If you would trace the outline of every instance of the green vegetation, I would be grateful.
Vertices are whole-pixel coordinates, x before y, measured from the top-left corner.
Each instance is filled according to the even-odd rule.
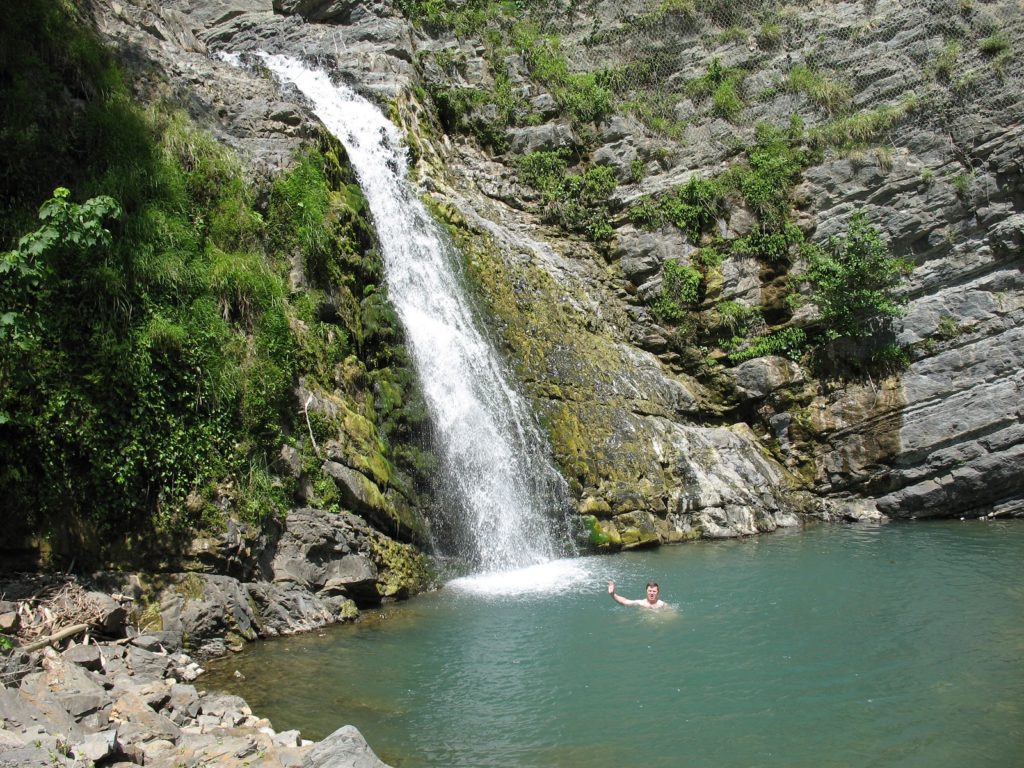
[[[756,230],[732,243],[733,252],[761,257],[768,261],[784,261],[793,247],[803,241],[802,233],[789,219],[789,192],[804,169],[817,154],[800,143],[803,134],[798,125],[787,132],[762,123],[755,131],[755,144],[747,149],[745,161],[738,161],[721,175],[708,179],[693,179],[655,198],[644,198],[628,211],[630,218],[636,225],[652,228],[670,223],[682,230],[693,243],[699,243],[702,235],[716,219],[725,214],[727,201],[737,197],[758,217],[759,225]]]
[[[798,124],[785,131],[766,124],[759,124],[755,132],[755,144],[747,150],[748,159],[746,164],[738,163],[730,169],[726,182],[741,195],[747,206],[756,213],[765,231],[777,232],[783,230],[789,218],[789,194],[800,174],[818,155],[804,145],[802,127]]]
[[[697,100],[711,98],[714,114],[731,121],[736,119],[744,107],[741,94],[742,84],[747,73],[739,68],[724,68],[718,58],[712,58],[704,75],[690,82],[687,87],[688,95]]]
[[[643,199],[629,210],[630,219],[636,224],[650,228],[660,227],[666,224],[673,224],[685,233],[694,243],[699,241],[702,230],[708,226],[722,213],[725,200],[725,190],[719,180],[693,177],[688,181],[655,199],[648,197]]]
[[[759,229],[735,240],[732,244],[733,253],[745,256],[753,256],[768,262],[787,262],[794,248],[804,242],[804,235],[794,223],[786,221],[780,230],[769,230]]]
[[[876,228],[871,225],[864,213],[857,213],[851,219],[848,233],[831,237],[824,248],[807,247],[808,268],[802,276],[811,288],[811,299],[818,307],[825,338],[830,341],[878,336],[889,320],[902,314],[906,299],[898,290],[913,267],[908,261],[893,256]]]
[[[700,272],[693,268],[674,261],[666,261],[663,267],[663,277],[660,295],[653,305],[653,309],[662,320],[676,322],[681,321],[698,302],[702,276]]]
[[[806,349],[807,341],[806,334],[802,329],[794,327],[786,327],[770,333],[752,338],[749,343],[740,349],[729,354],[730,361],[736,364],[755,358],[769,355],[782,356],[798,361]]]
[[[781,46],[783,35],[782,27],[773,19],[763,21],[756,33],[756,39],[759,47],[765,50],[773,50]]]
[[[492,0],[479,0],[456,6],[441,2],[408,0],[399,4],[400,9],[413,20],[434,29],[451,29],[460,34],[482,33],[489,42],[489,60],[496,87],[487,91],[464,87],[454,88],[428,83],[428,90],[445,130],[473,135],[481,144],[499,152],[507,150],[506,127],[531,123],[533,119],[525,101],[513,91],[505,58],[514,52],[523,58],[531,78],[546,89],[553,97],[561,113],[582,126],[602,121],[612,114],[612,95],[599,73],[578,73],[570,70],[557,36],[544,34],[522,14],[529,3],[499,2]],[[449,70],[453,63],[449,53],[442,51],[433,58],[442,69]]]
[[[612,105],[618,112],[635,116],[655,134],[674,140],[681,140],[686,123],[676,118],[677,95],[664,87],[665,78],[672,72],[672,59],[664,53],[657,52],[623,63],[618,66],[601,69],[597,73],[598,83],[608,89],[617,100]]]
[[[966,199],[970,192],[974,179],[974,175],[973,171],[966,171],[957,174],[950,178],[950,182],[954,188],[958,196],[962,199]]]
[[[822,73],[801,64],[793,67],[787,75],[786,86],[787,91],[804,93],[811,102],[828,114],[832,114],[846,110],[851,102],[852,96],[849,87],[830,79]]]
[[[1003,32],[997,32],[979,41],[979,49],[985,56],[994,57],[1009,51],[1012,47],[1008,36]]]
[[[652,301],[652,308],[664,322],[686,328],[686,339],[725,345],[732,361],[770,352],[794,356],[838,332],[836,327],[798,331],[785,326],[785,296],[773,296],[764,316],[783,324],[769,328],[756,312],[717,311],[704,322],[697,313],[696,295],[705,290],[712,301],[721,283],[720,263],[731,255],[754,256],[763,263],[766,274],[783,275],[796,254],[816,250],[806,244],[792,210],[791,193],[803,172],[828,150],[854,154],[868,149],[921,106],[914,96],[894,105],[848,114],[852,101],[851,88],[820,71],[803,64],[792,67],[781,87],[804,96],[831,119],[808,130],[797,117],[788,127],[758,125],[752,145],[739,148],[728,169],[639,200],[626,214],[640,227],[677,226],[699,250],[692,255],[692,268],[666,263],[662,293]],[[559,112],[573,121],[580,144],[564,150],[536,153],[514,160],[522,181],[537,190],[539,205],[547,220],[605,243],[613,233],[609,221],[615,182],[611,169],[589,165],[586,158],[591,126],[616,111],[634,115],[659,135],[678,140],[684,126],[677,116],[678,104],[686,95],[727,120],[738,121],[745,108],[743,87],[748,71],[711,59],[704,74],[688,83],[666,84],[672,65],[670,53],[656,47],[594,73],[571,71],[558,37],[542,33],[543,4],[471,0],[467,3],[406,2],[400,7],[419,23],[442,25],[461,34],[472,27],[484,39],[496,85],[495,94],[432,92],[445,126],[473,135],[482,145],[506,152],[505,128],[540,120],[521,100],[515,107],[508,56],[521,55],[531,79],[554,97]],[[763,50],[779,46],[790,17],[768,5],[754,19],[734,4],[716,3],[699,7],[691,0],[665,0],[618,30],[593,35],[587,45],[599,45],[621,35],[668,25],[677,32],[694,31],[701,18],[713,21],[717,31],[704,40],[737,41],[753,36]],[[756,222],[741,235],[726,239],[715,224],[742,207],[754,215]],[[950,42],[934,64],[936,77],[951,80],[960,49]],[[637,183],[643,178],[644,164],[633,162],[624,178]],[[879,164],[886,165],[887,155],[878,152]],[[990,44],[992,56],[1002,52]]]
[[[748,32],[744,27],[737,25],[733,25],[721,31],[716,38],[719,43],[744,42],[748,39]]]
[[[952,81],[961,51],[961,46],[956,40],[948,40],[941,52],[937,56],[933,65],[933,70],[936,76],[939,80],[947,82]]]
[[[934,335],[943,340],[950,340],[958,337],[964,332],[962,327],[954,317],[950,315],[943,315],[939,320]]]
[[[611,92],[600,83],[600,79],[596,73],[575,73],[570,71],[557,36],[541,34],[537,26],[528,22],[520,22],[512,27],[509,41],[514,49],[522,52],[531,76],[550,91],[565,114],[578,123],[592,123],[601,121],[612,114]]]
[[[697,10],[697,4],[695,0],[662,0],[659,7],[660,14],[669,15],[680,15],[688,17],[695,17]]]
[[[304,418],[293,394],[301,373],[308,388],[344,389],[346,421],[325,425],[322,438],[365,432],[352,463],[414,496],[418,456],[403,446],[423,415],[395,320],[377,286],[382,273],[362,198],[340,146],[325,137],[278,180],[260,203],[235,157],[168,103],[139,107],[112,56],[91,36],[87,20],[62,0],[41,0],[14,6],[0,32],[0,103],[2,107],[0,257],[0,491],[5,497],[3,524],[12,541],[27,535],[49,537],[56,552],[77,551],[79,565],[97,564],[103,558],[146,557],[145,549],[123,550],[128,539],[166,548],[161,538],[224,525],[225,511],[256,523],[295,503],[293,479],[275,468],[283,444],[295,444],[315,469]],[[299,264],[311,291],[291,295],[285,276]]]
[[[519,163],[520,178],[540,193],[541,203],[547,220],[558,224],[569,231],[584,233],[596,242],[601,242],[610,237],[612,230],[609,220],[609,198],[617,185],[613,169],[606,166],[593,166],[580,173],[568,173],[568,152],[564,150],[532,152],[522,157]]]
[[[829,147],[844,151],[848,151],[866,146],[882,137],[888,130],[901,122],[920,106],[918,99],[911,94],[896,106],[884,105],[874,109],[839,118],[828,124],[811,129],[807,133],[807,140],[810,146],[820,149]]]

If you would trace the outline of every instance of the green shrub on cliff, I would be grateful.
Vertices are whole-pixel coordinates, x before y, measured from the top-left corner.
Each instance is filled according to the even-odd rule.
[[[673,261],[666,261],[663,266],[663,276],[660,294],[653,306],[654,311],[663,321],[677,322],[685,318],[698,302],[702,277],[701,273],[692,267]]]
[[[717,57],[711,59],[706,73],[688,84],[687,91],[691,97],[700,100],[710,97],[714,113],[732,122],[737,118],[744,107],[741,91],[743,81],[748,73],[738,67],[724,67]]]
[[[746,150],[747,161],[734,164],[724,175],[722,184],[738,193],[748,207],[758,216],[764,232],[781,232],[789,218],[790,203],[789,194],[803,170],[814,160],[816,154],[804,146],[804,134],[801,125],[796,124],[784,129],[766,124],[759,124],[755,130],[755,143]]]
[[[513,24],[508,43],[523,56],[531,77],[549,90],[565,114],[580,123],[599,122],[612,114],[612,96],[597,73],[571,71],[561,47],[559,39],[555,36],[542,34],[536,25],[528,21],[519,20]]]
[[[702,231],[714,221],[724,210],[726,191],[717,178],[705,179],[692,177],[684,184],[674,188],[656,198],[646,197],[630,208],[628,215],[635,224],[649,228],[672,224],[687,234],[692,243],[699,242]]]
[[[879,334],[891,319],[903,313],[907,298],[899,289],[912,268],[912,263],[892,254],[876,228],[871,225],[864,213],[858,212],[852,216],[847,233],[832,236],[824,247],[811,246],[805,249],[809,267],[801,276],[811,288],[810,300],[819,308],[821,323],[827,340],[867,338]]]
[[[578,173],[568,173],[569,152],[565,150],[531,152],[519,161],[520,179],[540,193],[540,202],[546,218],[570,231],[586,234],[596,242],[606,241],[611,235],[612,229],[609,220],[609,200],[617,185],[614,170],[607,166],[593,166]]]
[[[769,355],[786,357],[797,361],[805,351],[807,341],[805,332],[801,328],[787,327],[750,339],[748,343],[737,350],[729,353],[729,359],[734,365],[748,360]]]

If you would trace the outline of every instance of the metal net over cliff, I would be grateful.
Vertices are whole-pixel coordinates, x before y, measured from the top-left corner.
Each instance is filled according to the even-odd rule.
[[[976,92],[987,87],[1020,88],[1024,77],[1014,42],[1024,37],[1024,6],[1016,0],[912,0],[908,2],[819,2],[644,0],[640,2],[530,5],[539,33],[559,41],[574,71],[597,73],[598,81],[612,92],[619,112],[631,113],[668,139],[729,143],[736,133],[715,122],[752,125],[760,121],[783,123],[795,112],[809,125],[833,132],[848,132],[854,141],[880,109],[930,111],[927,105],[951,102],[968,107]]]

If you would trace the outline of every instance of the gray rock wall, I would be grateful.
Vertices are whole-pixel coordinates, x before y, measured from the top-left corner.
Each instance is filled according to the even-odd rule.
[[[594,4],[583,25],[551,13],[571,66],[584,69],[620,63],[641,43],[673,57],[665,85],[701,76],[712,57],[747,70],[748,104],[739,120],[725,121],[696,98],[680,98],[674,111],[687,122],[680,141],[656,135],[633,116],[618,116],[592,128],[590,162],[614,167],[620,179],[613,212],[646,194],[721,171],[760,120],[784,122],[797,111],[810,127],[826,125],[831,117],[804,94],[778,87],[789,68],[802,63],[845,74],[852,104],[864,110],[917,99],[916,110],[868,150],[826,152],[821,162],[805,171],[792,197],[800,226],[816,242],[842,231],[854,210],[865,210],[896,253],[914,260],[909,310],[898,329],[899,341],[913,346],[910,370],[892,379],[821,383],[769,360],[738,367],[713,380],[690,377],[647,304],[660,291],[662,267],[667,259],[688,263],[695,246],[674,229],[643,233],[619,216],[611,247],[601,249],[540,221],[533,192],[517,181],[515,153],[574,145],[582,136],[557,113],[553,95],[529,79],[522,61],[509,61],[515,85],[547,123],[510,129],[508,156],[482,150],[468,137],[440,135],[414,90],[422,75],[452,86],[495,87],[482,45],[448,36],[427,37],[402,19],[389,2],[295,2],[216,2],[196,11],[187,0],[156,5],[136,2],[101,2],[101,26],[114,39],[129,43],[160,66],[193,110],[260,166],[281,168],[292,148],[315,129],[301,102],[260,75],[208,59],[209,50],[285,52],[319,58],[341,77],[396,109],[420,158],[414,174],[468,241],[469,271],[553,441],[553,448],[585,515],[636,543],[698,535],[740,535],[794,521],[793,513],[877,509],[894,516],[1021,514],[1021,382],[1022,150],[1020,56],[994,62],[976,50],[981,35],[1003,30],[1017,51],[1024,43],[1020,6],[1004,1],[968,10],[961,4],[842,3],[789,7],[778,43],[727,38],[715,26],[678,24],[664,39],[635,23],[651,4]],[[785,276],[743,256],[724,261],[716,296],[750,306],[778,304]],[[949,39],[966,40],[952,75],[937,74],[935,62]],[[720,224],[722,235],[741,236],[755,224],[749,212],[737,207]],[[461,63],[447,73],[419,54],[452,51]],[[604,33],[622,44],[593,44]]]
[[[510,284],[523,279],[516,254],[544,253],[530,263],[550,275],[562,290],[546,295],[590,315],[581,324],[592,338],[577,341],[560,320],[547,343],[558,360],[539,370],[536,339],[545,335],[534,301],[502,306],[499,288],[484,286],[505,335],[550,420],[552,390],[575,424],[571,441],[553,427],[554,448],[571,475],[581,462],[616,482],[581,484],[586,509],[617,508],[616,494],[631,487],[634,503],[664,520],[690,486],[684,472],[651,472],[607,425],[638,435],[636,411],[664,401],[653,393],[681,383],[693,408],[674,408],[661,426],[644,428],[639,451],[653,467],[661,451],[692,451],[683,437],[707,422],[748,424],[772,453],[774,474],[742,472],[744,483],[782,489],[791,483],[810,491],[818,501],[796,498],[786,509],[859,516],[868,508],[894,517],[1020,515],[1024,489],[1021,449],[1020,270],[1024,266],[1021,66],[978,54],[979,39],[999,30],[1017,51],[1024,42],[1024,14],[1011,3],[970,10],[883,3],[789,9],[794,14],[780,47],[763,49],[756,40],[715,43],[713,24],[674,40],[646,32],[651,45],[675,57],[671,77],[692,78],[703,74],[710,58],[748,69],[747,94],[773,87],[775,95],[753,100],[731,125],[690,102],[677,105],[688,117],[685,142],[661,141],[663,159],[649,163],[656,140],[636,119],[616,117],[598,128],[590,163],[613,166],[628,181],[628,170],[639,158],[647,175],[638,183],[624,183],[615,193],[624,204],[687,180],[719,173],[759,120],[783,124],[796,111],[812,129],[830,121],[805,95],[777,87],[791,66],[801,63],[845,76],[852,103],[863,111],[914,102],[914,111],[867,148],[826,151],[821,161],[806,170],[793,195],[798,224],[817,243],[845,230],[854,211],[865,212],[896,254],[914,262],[907,315],[896,324],[897,341],[908,347],[912,365],[898,376],[822,382],[801,371],[781,373],[770,357],[724,371],[732,386],[725,401],[712,381],[681,376],[668,340],[671,333],[646,308],[661,290],[662,266],[668,259],[690,264],[696,245],[673,226],[646,232],[619,218],[610,254],[540,226],[529,214],[529,190],[515,194],[515,154],[562,145],[541,127],[510,130],[511,150],[498,158],[479,153],[464,139],[445,157],[454,180],[440,195],[471,223],[484,218],[501,228]],[[643,10],[596,6],[592,26],[560,26],[567,58],[582,68],[614,65],[629,58],[628,46],[582,44],[592,30],[620,32],[638,19]],[[715,295],[753,308],[778,303],[785,276],[750,257],[726,257]],[[743,236],[753,225],[749,212],[735,207],[719,225],[724,236]],[[727,465],[709,466],[700,482],[705,489],[736,488]],[[471,55],[455,83],[487,88]],[[652,355],[594,355],[607,343],[633,345]],[[937,56],[958,40],[956,68],[937,75]],[[538,333],[515,332],[514,313],[522,312]],[[724,529],[740,535],[750,526],[728,523]],[[700,526],[706,536],[722,530],[711,522]],[[743,505],[742,492],[728,502]]]

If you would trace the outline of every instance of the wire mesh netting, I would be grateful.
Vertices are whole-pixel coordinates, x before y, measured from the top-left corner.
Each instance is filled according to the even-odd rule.
[[[580,5],[574,13],[541,17],[542,28],[560,36],[574,69],[599,73],[600,81],[614,93],[622,110],[635,115],[666,138],[682,138],[691,124],[716,117],[741,125],[764,121],[782,122],[797,110],[808,125],[823,124],[868,108],[930,99],[966,107],[989,88],[1019,89],[1022,82],[1021,58],[1013,50],[1024,37],[1024,10],[1018,0],[982,3],[969,0],[927,0],[920,2],[827,2],[785,3],[756,0],[698,3],[693,0],[659,0],[596,13]]]

